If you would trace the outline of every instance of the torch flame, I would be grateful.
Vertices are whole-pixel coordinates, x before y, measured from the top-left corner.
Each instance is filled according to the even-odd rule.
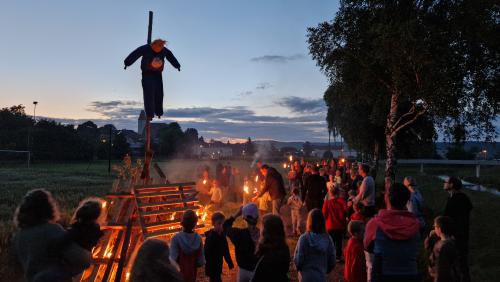
[[[287,168],[287,164],[285,162],[283,165],[284,170],[285,169]]]
[[[294,161],[293,160],[293,156],[291,154],[289,157],[290,162]]]
[[[258,174],[255,178],[255,182],[258,182],[259,178]]]
[[[203,179],[203,184],[204,186],[207,182],[206,178],[204,181]]]
[[[105,201],[103,202],[102,203],[102,209],[106,208],[107,204],[107,202]]]
[[[248,186],[245,185],[243,189],[246,194],[249,194],[249,190]]]

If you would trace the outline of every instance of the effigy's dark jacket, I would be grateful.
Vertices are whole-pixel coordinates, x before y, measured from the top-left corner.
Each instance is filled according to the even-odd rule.
[[[173,54],[169,49],[165,48],[159,53],[154,52],[149,44],[145,45],[141,46],[128,55],[124,62],[125,66],[129,66],[133,64],[139,57],[142,57],[141,62],[141,68],[143,76],[149,74],[156,75],[160,75],[164,68],[164,63],[165,57],[175,69],[179,69],[180,65],[179,63]],[[152,64],[155,59],[162,62],[160,67],[154,67]]]

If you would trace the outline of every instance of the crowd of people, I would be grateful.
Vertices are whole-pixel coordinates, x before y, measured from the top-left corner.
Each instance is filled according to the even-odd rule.
[[[198,220],[196,213],[190,209],[184,212],[181,220],[182,230],[171,238],[170,244],[158,239],[147,239],[140,247],[130,274],[130,281],[197,281],[198,269],[203,267],[206,275],[212,281],[221,281],[224,260],[230,269],[238,266],[237,281],[289,281],[289,268],[292,263],[297,269],[299,281],[327,281],[329,273],[338,265],[343,266],[344,280],[348,282],[421,281],[424,274],[418,271],[417,263],[422,241],[429,254],[428,273],[434,281],[470,281],[468,262],[469,220],[472,205],[467,195],[461,192],[462,181],[455,177],[448,177],[443,186],[449,195],[443,214],[434,219],[432,227],[426,225],[423,197],[414,177],[405,177],[402,183],[386,181],[382,193],[383,204],[376,203],[375,181],[368,165],[353,163],[344,160],[315,163],[308,163],[302,160],[291,163],[285,182],[278,170],[259,161],[249,176],[239,178],[239,171],[227,165],[222,167],[214,180],[210,179],[208,169],[201,170],[198,188],[201,198],[219,207],[227,200],[240,201],[243,193],[240,185],[251,179],[257,183],[254,196],[234,214],[228,217],[221,212],[214,212],[211,218],[212,228],[204,233],[204,239],[194,230]],[[17,231],[13,239],[13,248],[27,281],[68,281],[91,264],[91,251],[103,234],[100,229],[101,203],[99,199],[85,199],[77,209],[70,227],[65,229],[57,223],[59,213],[56,202],[48,191],[39,189],[28,192],[16,211],[14,219]],[[299,237],[294,251],[291,255],[286,236]],[[270,204],[268,211],[262,208],[260,201],[267,193]],[[230,255],[227,237],[234,246],[236,264]],[[236,227],[234,223],[241,217],[246,227]],[[302,224],[305,212],[307,216],[304,231]],[[291,224],[291,232],[287,232],[287,223]],[[213,190],[224,186],[224,191]]]

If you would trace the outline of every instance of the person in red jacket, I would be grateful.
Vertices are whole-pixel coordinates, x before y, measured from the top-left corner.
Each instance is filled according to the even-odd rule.
[[[364,225],[363,221],[354,220],[349,223],[348,228],[348,232],[351,237],[349,240],[345,249],[345,260],[344,277],[346,282],[366,282],[367,280],[366,265],[363,242],[364,230]]]
[[[344,199],[340,195],[341,192],[339,188],[335,188],[330,191],[332,198],[324,202],[322,210],[323,214],[325,218],[326,228],[334,243],[336,250],[336,255],[337,261],[341,261],[342,253],[342,243],[347,223],[346,216],[347,218],[347,205]]]

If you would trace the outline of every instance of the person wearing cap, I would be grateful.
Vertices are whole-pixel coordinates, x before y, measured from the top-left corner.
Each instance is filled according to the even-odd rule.
[[[164,62],[166,58],[173,67],[180,71],[180,65],[179,63],[171,51],[165,47],[166,41],[161,39],[155,39],[152,43],[141,46],[128,55],[124,61],[125,69],[130,66],[140,57],[142,57],[141,61],[142,79],[144,106],[147,118],[151,121],[155,114],[160,118],[163,114],[163,89],[162,72],[164,68]]]
[[[260,230],[256,227],[259,216],[258,206],[253,203],[249,203],[239,209],[237,213],[225,220],[223,224],[223,229],[225,234],[231,241],[235,247],[235,254],[237,263],[239,268],[238,275],[238,282],[247,282],[251,280],[253,276],[253,272],[256,266],[258,259],[255,253],[257,244],[260,237]],[[247,228],[241,228],[233,227],[234,220],[241,216],[247,223]]]

